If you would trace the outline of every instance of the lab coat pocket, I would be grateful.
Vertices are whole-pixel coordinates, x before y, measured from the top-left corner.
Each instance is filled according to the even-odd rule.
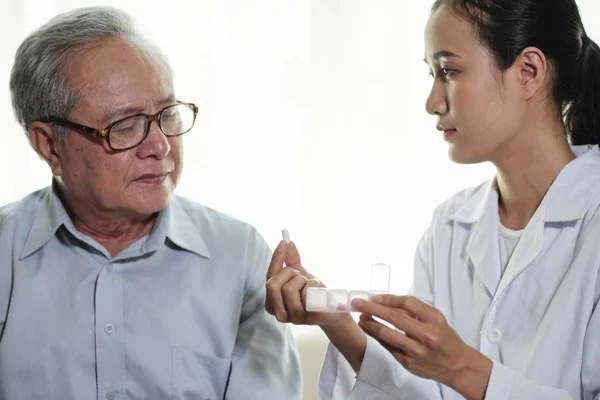
[[[171,400],[219,400],[224,398],[225,390],[231,366],[231,360],[200,353],[186,348],[172,347],[172,354]]]

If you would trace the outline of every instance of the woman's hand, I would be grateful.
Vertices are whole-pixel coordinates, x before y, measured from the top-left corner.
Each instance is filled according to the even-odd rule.
[[[343,319],[346,314],[336,313],[319,313],[306,311],[306,295],[308,288],[313,286],[322,287],[325,286],[302,266],[298,250],[293,242],[288,243],[281,241],[274,252],[267,274],[265,307],[267,312],[273,315],[281,322],[290,322],[294,324],[318,325],[324,328],[334,325]]]
[[[406,296],[383,295],[373,297],[372,301],[354,301],[353,305],[361,314],[359,325],[361,329],[380,343],[410,372],[421,377],[435,380],[448,386],[470,399],[483,399],[492,369],[492,361],[481,353],[464,343],[458,334],[448,324],[443,314],[438,310],[414,297]],[[400,332],[376,321],[373,316],[380,318],[396,327]]]

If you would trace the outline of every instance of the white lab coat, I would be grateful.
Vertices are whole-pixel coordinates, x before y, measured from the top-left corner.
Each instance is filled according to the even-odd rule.
[[[464,341],[494,361],[485,399],[540,399],[600,399],[600,310],[596,309],[600,295],[600,151],[598,146],[577,146],[572,149],[578,156],[560,172],[524,231],[504,274],[501,273],[498,238],[498,197],[494,180],[457,194],[436,209],[432,223],[420,242],[416,253],[413,295],[439,309]],[[369,338],[362,366],[357,377],[334,346],[329,344],[319,383],[319,400],[342,399],[354,400],[379,399],[458,399],[463,398],[451,389],[434,381],[416,377],[405,369],[377,342]]]

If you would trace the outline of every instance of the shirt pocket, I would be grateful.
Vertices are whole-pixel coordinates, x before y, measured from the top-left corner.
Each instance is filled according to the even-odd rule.
[[[225,391],[231,367],[231,360],[211,355],[200,353],[186,348],[172,347],[171,400],[219,400],[224,398]]]

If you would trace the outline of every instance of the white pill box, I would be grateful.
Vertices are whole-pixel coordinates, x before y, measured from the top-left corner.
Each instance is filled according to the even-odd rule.
[[[371,280],[370,291],[360,290],[349,290],[329,289],[321,287],[311,287],[307,289],[306,311],[311,312],[352,312],[357,311],[351,306],[351,302],[356,299],[370,300],[373,295],[389,293],[390,271],[391,269],[389,265],[382,263],[378,263],[371,266]]]

